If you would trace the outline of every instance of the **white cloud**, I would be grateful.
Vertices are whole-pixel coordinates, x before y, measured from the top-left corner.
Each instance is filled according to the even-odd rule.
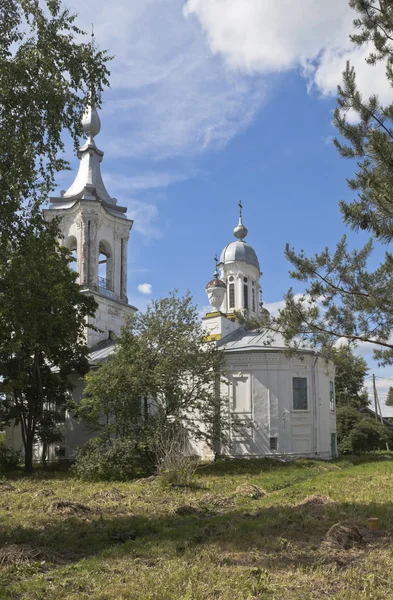
[[[138,284],[137,288],[140,293],[148,295],[152,293],[152,285],[148,283]]]
[[[353,19],[357,16],[345,0],[309,0],[277,0],[271,1],[247,0],[187,0],[185,11],[186,16],[194,16],[199,22],[207,37],[212,53],[222,55],[229,66],[238,72],[266,74],[299,68],[308,81],[309,89],[316,87],[324,97],[335,93],[347,60],[355,66],[360,90],[366,94],[379,93],[383,102],[390,97],[391,90],[387,84],[383,64],[372,67],[366,64],[365,58],[370,50],[366,48],[357,48],[349,40]]]
[[[264,308],[266,308],[269,312],[272,317],[276,317],[278,314],[279,310],[284,308],[285,306],[285,300],[279,300],[281,301],[277,301],[268,303],[263,303]],[[294,295],[294,297],[295,301],[296,301],[300,300],[303,296],[304,295],[299,293]]]
[[[158,215],[158,210],[156,206],[152,204],[149,204],[132,198],[127,200],[124,203],[128,208],[127,216],[134,221],[133,229],[138,232],[150,237],[159,238],[163,235],[155,224],[156,219]]]
[[[112,91],[104,93],[103,118],[102,146],[108,155],[148,156],[154,158],[191,155],[207,148],[223,146],[236,134],[249,124],[264,99],[264,84],[223,67],[222,60],[213,56],[197,23],[183,16],[183,0],[147,0],[131,3],[127,0],[113,0],[109,3],[99,0],[87,0],[83,3],[68,0],[69,7],[79,13],[78,22],[85,30],[89,30],[93,14],[96,40],[101,48],[107,48],[115,58],[110,65]]]
[[[133,176],[126,176],[119,173],[103,173],[103,176],[105,183],[109,188],[114,189],[133,192],[159,188],[165,188],[175,183],[187,180],[195,174],[195,171],[181,173],[161,171],[149,171],[139,173]]]

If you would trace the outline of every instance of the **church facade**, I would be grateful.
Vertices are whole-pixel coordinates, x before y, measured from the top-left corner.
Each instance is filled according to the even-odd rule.
[[[248,232],[243,224],[242,207],[240,203],[240,219],[233,232],[235,238],[223,248],[213,279],[205,286],[211,309],[203,319],[207,343],[216,344],[224,353],[224,374],[221,385],[222,404],[228,417],[225,442],[220,445],[219,454],[234,457],[272,457],[283,458],[312,457],[328,459],[337,456],[335,399],[334,394],[334,367],[310,349],[304,349],[288,356],[282,336],[265,331],[248,331],[236,321],[235,312],[258,319],[263,313],[260,264],[255,251],[245,240]],[[60,216],[61,241],[73,254],[82,292],[93,296],[99,305],[95,318],[86,324],[86,338],[90,351],[89,360],[91,368],[96,368],[114,352],[115,342],[127,317],[131,317],[137,309],[127,302],[127,252],[129,236],[133,223],[126,215],[126,208],[119,206],[116,199],[110,196],[102,179],[100,167],[104,154],[96,145],[95,138],[100,130],[100,121],[96,108],[89,108],[82,121],[86,142],[79,150],[80,165],[75,181],[68,190],[53,198],[44,216],[49,220]],[[70,417],[67,421],[64,433],[64,443],[52,449],[50,459],[72,458],[76,448],[82,446],[90,437],[90,431]],[[7,429],[7,442],[15,448],[22,447],[19,427]],[[75,375],[74,380],[74,400],[78,401],[83,396],[84,382]],[[194,447],[196,453],[205,458],[212,457],[212,449],[196,443]]]
[[[212,310],[203,319],[209,342],[217,344],[224,353],[224,377],[221,386],[221,400],[228,416],[228,439],[221,449],[221,454],[236,457],[262,457],[266,456],[283,458],[314,457],[329,459],[337,455],[335,392],[334,387],[335,368],[331,362],[327,362],[311,349],[304,349],[288,354],[283,337],[265,330],[259,331],[249,331],[236,321],[234,313],[240,313],[247,317],[259,318],[266,311],[262,302],[261,275],[259,261],[254,249],[245,241],[248,233],[242,218],[242,207],[240,203],[240,219],[233,232],[235,239],[224,248],[212,280],[205,286]]]

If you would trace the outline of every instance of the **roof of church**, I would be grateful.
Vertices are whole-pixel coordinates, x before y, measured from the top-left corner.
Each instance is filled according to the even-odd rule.
[[[227,352],[231,351],[236,352],[268,350],[277,351],[289,350],[282,335],[278,333],[271,332],[267,330],[259,331],[252,331],[248,330],[243,327],[239,327],[238,329],[224,337],[218,342],[218,346]],[[310,348],[301,348],[301,352],[315,352]]]
[[[258,259],[254,249],[248,244],[242,240],[240,241],[234,241],[228,244],[222,251],[220,259],[220,263],[227,263],[237,261],[242,261],[255,267],[260,271],[260,267]]]
[[[101,342],[100,342],[90,350],[88,359],[90,366],[97,366],[108,358],[115,352],[116,340],[110,339],[109,338]]]
[[[110,214],[125,219],[127,218],[125,214],[127,209],[117,205],[117,200],[111,197],[106,188],[102,178],[101,169],[100,165],[103,159],[104,154],[96,145],[94,138],[99,133],[101,126],[100,119],[97,111],[94,106],[89,106],[86,111],[83,117],[82,124],[83,130],[87,140],[84,145],[79,148],[78,155],[80,162],[78,172],[74,181],[67,191],[63,192],[60,197],[55,197],[51,198],[51,208],[56,209],[66,209],[72,207],[77,200],[81,199],[97,201],[101,203]]]
[[[242,202],[239,202],[240,213],[238,225],[234,228],[233,233],[237,240],[230,243],[224,248],[221,254],[220,262],[225,264],[236,261],[241,261],[253,266],[260,270],[259,262],[256,254],[253,248],[243,240],[248,234],[248,229],[244,226],[242,217],[243,209]]]

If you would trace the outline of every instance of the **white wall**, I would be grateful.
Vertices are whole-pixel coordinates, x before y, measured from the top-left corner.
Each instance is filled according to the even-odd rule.
[[[225,370],[229,385],[223,384],[221,392],[230,413],[230,440],[222,452],[234,456],[311,456],[331,459],[331,433],[336,432],[336,423],[335,412],[330,411],[330,381],[334,379],[334,368],[321,359],[309,354],[303,354],[303,360],[298,356],[289,357],[280,351],[261,350],[253,352],[226,353]],[[293,394],[292,383],[293,377],[307,377],[308,404],[306,410],[294,410],[293,405]],[[270,437],[277,437],[277,450],[270,450]]]

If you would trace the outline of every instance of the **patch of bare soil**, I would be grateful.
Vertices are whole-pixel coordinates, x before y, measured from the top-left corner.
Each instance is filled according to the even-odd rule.
[[[317,506],[331,504],[334,502],[327,496],[319,495],[312,495],[307,497],[296,506],[300,506],[298,507],[307,506]]]
[[[19,490],[13,486],[5,482],[1,482],[0,480],[0,493],[14,492],[18,492]]]
[[[249,483],[245,483],[238,486],[235,491],[235,495],[245,497],[256,499],[262,498],[262,497],[266,496],[266,492],[257,486],[253,484]]]
[[[201,513],[200,509],[197,508],[189,505],[183,505],[178,507],[174,510],[175,514],[181,516],[185,516],[199,514]]]
[[[54,501],[51,505],[50,510],[53,512],[59,512],[62,514],[91,513],[96,511],[88,506],[80,503],[68,501],[60,500],[58,501]]]
[[[199,504],[204,507],[207,506],[213,506],[217,508],[223,508],[233,506],[235,503],[233,496],[228,496],[211,493],[203,495],[199,500]]]
[[[47,548],[35,548],[26,544],[21,544],[19,545],[15,544],[0,548],[0,566],[15,565],[19,565],[28,563],[47,562],[47,563],[60,564],[64,562],[64,559],[57,553]]]
[[[111,490],[107,490],[99,491],[92,495],[91,498],[94,499],[99,500],[101,499],[105,501],[119,501],[125,498],[127,496],[126,495],[116,488],[112,488]]]
[[[50,489],[44,490],[46,489],[43,489],[38,491],[33,494],[33,497],[48,497],[55,496],[55,493]]]
[[[134,483],[141,484],[146,484],[154,482],[157,478],[159,476],[155,475],[151,475],[151,476],[139,479],[134,482]]]
[[[364,543],[364,537],[357,526],[348,522],[339,522],[332,526],[327,533],[325,538],[325,542],[335,547],[347,549],[353,548],[353,547]]]

